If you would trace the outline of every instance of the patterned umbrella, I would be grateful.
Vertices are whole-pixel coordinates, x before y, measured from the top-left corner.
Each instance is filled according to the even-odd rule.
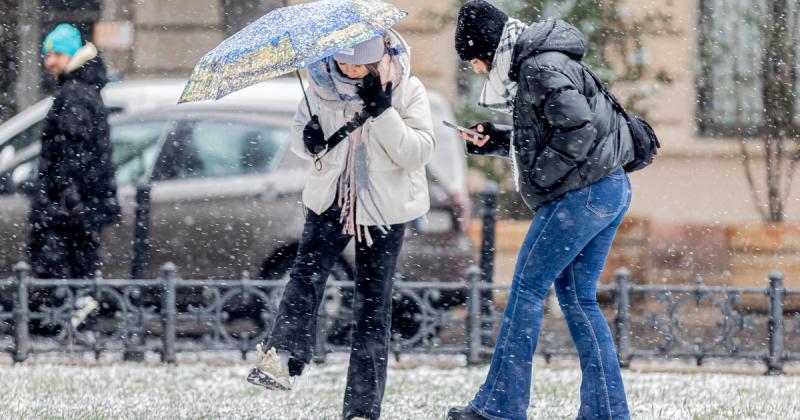
[[[295,5],[274,10],[227,39],[214,49],[203,56],[193,71],[178,103],[205,100],[216,100],[236,91],[274,77],[303,68],[307,65],[380,35],[408,14],[395,6],[376,0],[322,0],[314,2]]]

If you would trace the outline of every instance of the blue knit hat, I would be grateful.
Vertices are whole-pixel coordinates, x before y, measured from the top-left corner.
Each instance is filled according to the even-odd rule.
[[[51,32],[45,38],[42,45],[42,54],[45,55],[49,52],[56,52],[70,56],[74,56],[77,51],[82,47],[83,43],[81,35],[78,29],[73,25],[65,23],[61,23]]]

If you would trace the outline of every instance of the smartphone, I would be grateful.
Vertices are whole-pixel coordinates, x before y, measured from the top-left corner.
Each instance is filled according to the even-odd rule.
[[[472,136],[476,136],[478,139],[482,139],[486,136],[474,130],[460,126],[454,123],[444,120],[441,122],[446,126],[457,130],[465,133]]]

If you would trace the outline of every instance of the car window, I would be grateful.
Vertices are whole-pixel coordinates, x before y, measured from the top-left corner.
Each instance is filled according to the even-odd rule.
[[[2,152],[1,153],[7,156],[4,160],[9,160],[13,158],[15,152],[21,150],[34,143],[40,141],[42,136],[43,123],[42,119],[36,123],[30,126],[9,139],[2,147]]]
[[[119,186],[134,183],[141,177],[150,173],[157,158],[159,140],[166,125],[166,120],[153,120],[119,123],[111,126],[111,139],[113,146],[113,160],[116,170],[116,179]]]
[[[270,170],[289,140],[289,132],[288,128],[228,121],[198,121],[193,124],[191,138],[181,152],[181,163],[177,178],[221,177],[265,173]]]

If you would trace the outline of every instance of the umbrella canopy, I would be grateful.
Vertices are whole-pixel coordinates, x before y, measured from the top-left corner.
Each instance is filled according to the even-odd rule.
[[[179,103],[222,98],[228,94],[268,79],[303,68],[307,65],[380,35],[408,14],[395,6],[376,0],[321,0],[316,2],[294,5],[274,10],[227,39],[214,49],[203,56],[195,68],[180,99]]]

